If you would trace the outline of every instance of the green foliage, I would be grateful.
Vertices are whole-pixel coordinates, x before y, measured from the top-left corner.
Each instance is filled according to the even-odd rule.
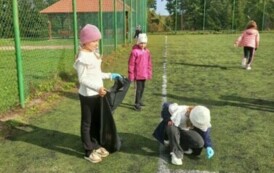
[[[0,0],[0,38],[9,38],[13,36],[13,28],[12,7],[12,1],[2,0]]]
[[[260,29],[264,30],[265,29],[273,28],[274,18],[273,19],[274,7],[274,1],[270,0],[265,0],[261,1],[255,0],[181,0],[183,1],[175,0],[167,0],[167,9],[173,18],[172,27],[173,28],[176,20],[178,29],[191,30],[200,30],[204,27],[208,30],[220,30],[233,29],[242,30],[245,26],[248,21],[252,19],[256,21]],[[175,20],[175,14],[177,13],[178,18]],[[175,6],[177,1],[177,7]]]

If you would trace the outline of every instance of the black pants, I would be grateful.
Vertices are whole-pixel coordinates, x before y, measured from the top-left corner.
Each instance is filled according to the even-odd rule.
[[[146,80],[136,80],[136,89],[135,104],[136,106],[140,106],[142,102],[143,92],[144,94],[145,84]]]
[[[97,141],[100,139],[100,96],[97,95],[95,96],[86,97],[79,94],[81,107],[81,138],[85,152],[85,155],[88,156],[94,149],[98,149],[100,146]]]
[[[255,48],[249,47],[244,47],[244,57],[247,58],[247,64],[250,64],[252,61],[254,56]]]
[[[204,145],[204,141],[200,134],[194,130],[182,130],[177,127],[173,125],[171,126],[166,126],[166,132],[169,140],[170,146],[170,152],[174,152],[177,158],[183,158],[183,152],[189,149],[192,149],[193,151],[192,155],[200,155]]]

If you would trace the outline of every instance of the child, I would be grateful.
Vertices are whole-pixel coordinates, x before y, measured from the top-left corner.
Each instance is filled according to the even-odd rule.
[[[206,150],[207,158],[209,159],[213,157],[214,153],[211,142],[210,131],[211,126],[210,121],[210,113],[209,109],[204,106],[197,105],[197,106],[178,105],[177,103],[164,103],[161,113],[163,120],[157,127],[154,132],[153,135],[158,141],[165,145],[168,144],[170,149],[171,159],[171,163],[175,165],[183,165],[182,160],[184,154],[200,155],[203,148],[207,149]]]
[[[101,71],[101,64],[102,60],[101,56],[97,53],[97,49],[101,38],[101,34],[99,30],[95,25],[87,24],[80,32],[80,36],[81,48],[75,61],[74,66],[77,72],[80,85],[78,92],[79,92],[80,103],[81,107],[81,138],[85,152],[84,158],[88,160],[93,163],[97,163],[103,160],[101,158],[108,156],[109,152],[98,144],[98,137],[100,134],[100,97],[104,97],[106,93],[106,89],[103,84],[103,79],[111,79],[120,78],[121,75],[114,73],[105,73]]]
[[[140,25],[138,25],[137,27],[136,25],[135,35],[134,33],[134,38],[136,38],[136,40],[141,32],[142,34],[142,30]]]
[[[144,33],[140,34],[139,34],[137,41],[137,44],[133,46],[129,59],[128,64],[128,77],[131,82],[136,80],[136,86],[137,84],[136,90],[135,103],[134,107],[136,111],[141,111],[141,106],[144,106],[142,99],[146,80],[148,80],[152,79],[152,64],[150,51],[147,48],[147,35]]]
[[[243,46],[244,52],[244,56],[242,60],[242,67],[248,69],[246,70],[251,70],[251,65],[254,59],[254,56],[255,52],[259,46],[260,37],[257,29],[257,25],[255,21],[251,20],[247,25],[246,29],[242,34],[235,42],[234,46],[238,46],[239,47]]]

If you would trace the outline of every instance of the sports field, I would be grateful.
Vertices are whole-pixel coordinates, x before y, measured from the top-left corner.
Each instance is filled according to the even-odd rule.
[[[252,69],[248,71],[241,67],[241,59],[243,52],[241,48],[234,48],[233,43],[239,34],[205,34],[201,35],[195,34],[169,35],[149,35],[148,46],[152,54],[153,62],[153,79],[146,84],[144,99],[146,105],[140,113],[133,110],[134,96],[134,85],[131,86],[123,102],[116,110],[114,114],[119,135],[122,139],[122,146],[121,151],[112,154],[100,163],[94,165],[83,159],[83,153],[80,138],[80,107],[76,89],[61,92],[61,98],[47,111],[18,117],[1,123],[2,133],[0,139],[0,172],[11,173],[19,172],[36,173],[55,173],[82,173],[86,172],[99,173],[142,173],[163,172],[194,173],[204,172],[236,173],[257,172],[267,173],[274,171],[274,154],[273,150],[274,136],[274,94],[273,90],[274,86],[273,43],[274,33],[261,33],[261,43],[256,53]],[[161,105],[164,99],[170,102],[175,102],[179,104],[194,105],[201,104],[206,106],[211,110],[212,124],[212,140],[215,153],[214,157],[208,161],[203,150],[201,157],[196,158],[184,156],[183,166],[171,166],[168,154],[151,135],[160,121]],[[103,67],[104,72],[117,72],[127,76],[127,63],[131,46],[119,48],[116,53],[106,57]],[[163,83],[164,63],[166,67],[167,84]],[[112,81],[106,81],[106,86],[111,87]],[[166,87],[166,94],[163,96],[163,87]]]

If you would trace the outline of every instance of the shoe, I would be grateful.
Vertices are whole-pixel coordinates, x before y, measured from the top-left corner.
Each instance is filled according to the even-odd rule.
[[[97,163],[102,161],[102,157],[101,159],[100,155],[97,154],[95,150],[89,155],[89,157],[86,156],[83,158],[93,163]]]
[[[94,151],[101,157],[106,157],[110,154],[109,153],[105,148],[101,147],[98,149]]]
[[[247,65],[246,68],[246,70],[251,70],[251,69],[250,65]]]
[[[141,106],[137,105],[134,105],[134,109],[137,111],[141,111],[142,107],[141,109]]]
[[[169,140],[164,140],[164,146],[167,147],[169,146]]]
[[[193,151],[190,147],[188,150],[184,151],[184,154],[192,154],[193,152]]]
[[[182,165],[183,164],[182,159],[177,158],[174,152],[169,153],[171,154],[171,163],[175,165]]]
[[[241,64],[244,69],[246,66],[246,60],[248,59],[244,58],[242,60],[242,64]]]

